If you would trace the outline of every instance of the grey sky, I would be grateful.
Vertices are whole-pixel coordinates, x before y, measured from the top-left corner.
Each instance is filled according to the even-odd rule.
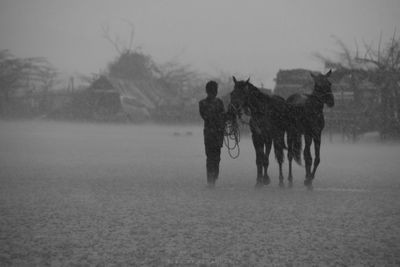
[[[258,84],[262,82],[268,87],[273,87],[273,80],[278,70],[298,67],[322,70],[322,64],[312,56],[316,52],[331,55],[339,49],[332,35],[342,40],[352,48],[357,40],[361,47],[363,40],[377,44],[381,31],[385,41],[392,35],[396,28],[400,35],[400,0],[291,0],[248,1],[210,0],[195,1],[187,0],[171,0],[167,1],[135,0],[0,0],[0,49],[8,49],[17,56],[44,56],[60,70],[68,72],[95,73],[105,68],[107,63],[114,59],[116,55],[114,48],[102,37],[101,25],[109,24],[111,31],[128,40],[129,28],[124,19],[131,21],[135,26],[134,47],[140,46],[143,52],[150,54],[159,63],[174,59],[186,64],[190,64],[194,69],[213,74],[222,71],[243,77],[250,76]]]

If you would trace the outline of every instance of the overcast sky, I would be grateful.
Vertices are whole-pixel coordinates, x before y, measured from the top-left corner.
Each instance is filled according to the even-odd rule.
[[[361,47],[363,41],[378,43],[380,32],[386,41],[396,30],[400,36],[400,0],[259,0],[236,1],[230,0],[168,0],[161,1],[141,0],[0,0],[0,49],[9,49],[15,56],[44,56],[59,70],[64,72],[96,73],[106,68],[107,63],[114,59],[117,53],[110,43],[103,38],[102,25],[109,25],[111,31],[127,43],[131,27],[124,21],[129,20],[135,25],[134,47],[141,47],[141,51],[150,55],[159,63],[174,60],[191,65],[193,69],[212,74],[223,72],[237,75],[240,79],[251,75],[253,82],[273,88],[274,84],[273,80],[279,69],[304,68],[323,71],[323,64],[312,55],[316,52],[331,56],[339,49],[333,36],[337,37],[354,49],[356,40]]]

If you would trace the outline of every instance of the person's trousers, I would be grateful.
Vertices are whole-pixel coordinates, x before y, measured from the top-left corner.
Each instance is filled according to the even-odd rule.
[[[219,171],[220,156],[221,148],[220,146],[212,144],[213,145],[206,145],[206,154],[207,158],[206,162],[207,174],[207,183],[209,183],[214,184],[217,179],[218,179]]]
[[[207,182],[210,184],[214,184],[217,179],[218,179],[221,148],[223,144],[223,132],[212,129],[204,128],[204,139],[205,149],[207,160],[206,159],[207,177]]]

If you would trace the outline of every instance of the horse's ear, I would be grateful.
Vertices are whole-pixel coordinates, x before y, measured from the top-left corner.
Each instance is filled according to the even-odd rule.
[[[232,76],[233,80],[236,85],[237,81],[235,77],[236,76]]]
[[[329,77],[331,75],[332,71],[331,69],[324,75],[327,77]]]
[[[250,76],[246,81],[247,85],[250,81]]]
[[[310,71],[310,76],[314,79],[317,77],[311,72]]]

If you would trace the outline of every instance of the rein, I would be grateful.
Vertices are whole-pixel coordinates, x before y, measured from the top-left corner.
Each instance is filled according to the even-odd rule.
[[[240,140],[240,130],[239,125],[237,119],[238,118],[241,123],[250,126],[250,122],[245,121],[240,114],[240,108],[236,108],[231,104],[230,107],[233,111],[235,118],[227,121],[224,131],[224,144],[228,151],[229,156],[233,159],[239,158],[240,152],[240,148],[239,144]],[[256,131],[261,131],[260,129],[258,120],[253,116],[251,116],[252,120],[253,127],[255,127]],[[255,110],[255,105],[250,105],[250,101],[247,101],[249,105],[250,111]],[[234,150],[237,150],[236,154],[232,154]],[[250,98],[250,96],[247,97]],[[232,143],[233,140],[233,145]]]
[[[259,122],[255,115],[257,113],[264,115],[266,113],[260,110],[259,110],[258,106],[253,103],[254,101],[250,101],[252,96],[254,100],[254,92],[252,92],[248,94],[247,99],[247,104],[250,110],[250,114],[254,113],[254,116],[251,115],[251,117],[253,124],[253,126],[259,135],[261,133],[261,129],[259,125]],[[245,124],[249,125],[249,127],[251,127],[250,122],[245,122]],[[256,99],[255,100],[256,101],[257,101]]]
[[[224,135],[224,144],[228,151],[229,156],[233,159],[235,159],[239,157],[240,153],[240,149],[239,145],[240,139],[240,134],[239,127],[235,119],[234,121],[228,122],[225,128]],[[237,150],[236,154],[233,154],[233,150],[237,149],[235,150]],[[233,144],[231,143],[233,140]]]
[[[258,119],[254,116],[251,115],[251,113],[255,113],[256,110],[263,114],[262,110],[261,112],[257,107],[250,99],[254,93],[247,94],[246,102],[250,111],[251,123],[243,120],[240,114],[240,108],[241,107],[237,108],[232,105],[229,106],[232,110],[235,118],[227,121],[225,126],[224,133],[224,144],[228,151],[229,156],[234,159],[238,158],[240,154],[240,149],[239,145],[240,139],[240,130],[239,125],[237,121],[237,116],[240,122],[247,125],[251,126],[250,123],[255,128],[257,132],[261,132]],[[236,149],[237,151],[235,156],[232,151]],[[232,143],[233,140],[233,145]]]
[[[227,121],[226,124],[224,131],[224,144],[228,151],[229,156],[233,159],[235,159],[239,157],[240,153],[240,149],[239,145],[240,139],[240,131],[239,126],[237,122],[236,117],[238,113],[237,109],[231,105],[230,107],[235,110],[234,111],[235,118]],[[237,150],[236,154],[232,154],[234,150]],[[233,145],[232,143],[233,140]]]
[[[323,88],[319,86],[316,86],[311,94],[309,95],[311,96],[315,98],[315,99],[323,105],[326,103],[321,99],[327,95],[329,95],[332,93],[327,93],[317,92],[315,89],[318,88]]]

